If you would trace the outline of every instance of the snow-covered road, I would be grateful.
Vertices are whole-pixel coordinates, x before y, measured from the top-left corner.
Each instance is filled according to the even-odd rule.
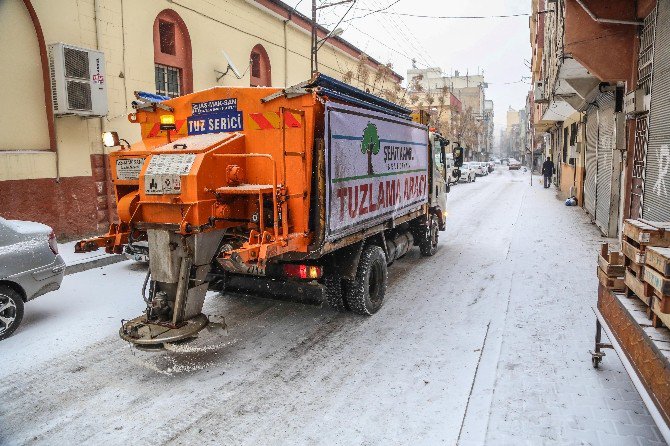
[[[371,319],[332,311],[325,307],[232,294],[209,293],[204,312],[224,317],[228,328],[206,329],[198,340],[176,351],[144,352],[130,348],[116,336],[121,319],[137,316],[143,307],[139,294],[145,271],[131,261],[67,276],[62,289],[27,304],[25,322],[13,337],[0,343],[0,444],[197,444],[485,444],[655,444],[659,435],[616,356],[609,352],[599,371],[592,369],[588,352],[593,343],[594,317],[590,309],[596,298],[595,257],[601,237],[580,208],[566,207],[536,180],[531,188],[528,173],[499,170],[473,184],[458,184],[449,196],[448,232],[441,234],[439,254],[423,259],[416,248],[391,267],[386,306]]]

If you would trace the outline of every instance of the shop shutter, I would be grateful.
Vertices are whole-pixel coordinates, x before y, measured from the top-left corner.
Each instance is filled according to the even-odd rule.
[[[597,169],[596,192],[596,223],[605,235],[608,235],[610,218],[617,218],[617,215],[611,216],[610,214],[613,152],[615,144],[615,137],[614,133],[615,123],[615,115],[614,111],[615,103],[614,96],[611,92],[600,96],[598,100],[598,127]]]
[[[598,131],[597,107],[591,106],[587,111],[586,120],[586,141],[585,164],[584,201],[584,206],[587,212],[593,217],[595,217],[596,201],[596,178],[597,166],[596,159]]]
[[[651,98],[649,118],[648,140],[644,184],[643,217],[648,220],[655,221],[670,221],[670,1],[660,1],[657,5],[657,18],[653,60]]]

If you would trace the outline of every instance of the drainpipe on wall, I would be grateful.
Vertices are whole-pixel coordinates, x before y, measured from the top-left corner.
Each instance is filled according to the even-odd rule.
[[[284,48],[284,88],[288,87],[288,56],[287,33],[287,26],[292,17],[293,9],[289,11],[287,19],[283,21],[283,26]]]
[[[642,26],[644,21],[630,20],[623,20],[613,19],[599,18],[584,4],[583,0],[575,0],[582,8],[591,18],[593,20],[600,23],[614,24],[629,25]]]
[[[32,4],[31,0],[22,0],[29,14],[34,27],[38,43],[40,55],[44,94],[45,106],[47,117],[47,123],[49,138],[50,150],[55,154],[56,183],[60,183],[60,177],[59,154],[58,147],[51,89],[51,82],[50,69],[46,44],[40,22],[36,12]]]
[[[110,212],[110,207],[108,198],[109,196],[107,189],[108,167],[105,161],[105,147],[99,139],[98,143],[100,143],[102,147],[102,164],[104,180],[103,181],[103,187],[105,197],[106,211],[108,222],[112,223],[113,219]],[[94,21],[96,41],[96,49],[100,51],[99,18],[99,0],[94,0]],[[100,133],[107,131],[105,119],[102,115],[99,119]],[[121,13],[123,16],[123,6],[121,3]],[[125,89],[125,77],[124,79],[124,91]],[[96,222],[98,217],[96,216]],[[125,71],[125,64],[124,69]]]

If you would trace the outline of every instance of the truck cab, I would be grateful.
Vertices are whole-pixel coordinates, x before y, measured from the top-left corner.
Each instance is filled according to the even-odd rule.
[[[450,181],[451,173],[455,165],[462,165],[462,157],[459,153],[447,154],[446,151],[449,146],[450,142],[438,133],[431,131],[429,136],[432,166],[431,172],[429,201],[430,207],[433,212],[438,218],[439,230],[445,230],[446,226],[446,217],[447,195],[450,189]],[[457,152],[456,148],[453,152]]]

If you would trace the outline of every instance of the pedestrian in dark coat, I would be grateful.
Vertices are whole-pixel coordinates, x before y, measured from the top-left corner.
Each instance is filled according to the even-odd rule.
[[[544,177],[544,188],[549,188],[551,184],[551,180],[552,176],[555,172],[554,164],[549,156],[543,164],[542,169],[542,173]]]

